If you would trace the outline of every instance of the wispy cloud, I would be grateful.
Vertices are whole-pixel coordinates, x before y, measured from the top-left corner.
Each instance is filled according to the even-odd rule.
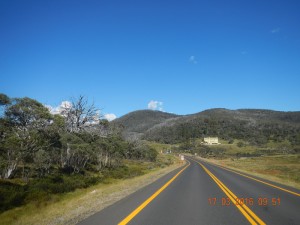
[[[163,102],[151,100],[148,104],[148,109],[155,110],[163,111]]]
[[[246,51],[242,51],[241,54],[243,55],[247,55],[249,53]]]
[[[104,117],[106,119],[109,121],[111,121],[117,118],[118,117],[114,114],[110,113],[109,114],[105,114]]]
[[[194,63],[192,64],[197,64],[198,62],[196,59],[196,57],[192,55],[192,56],[189,57],[189,62]]]
[[[278,27],[271,30],[272,35],[273,34],[280,32],[280,28]]]

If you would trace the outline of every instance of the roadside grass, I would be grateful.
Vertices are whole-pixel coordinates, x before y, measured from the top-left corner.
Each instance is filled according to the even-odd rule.
[[[246,145],[242,147],[238,147],[234,142],[234,144],[230,144],[226,143],[225,144],[217,145],[208,146],[212,149],[220,149],[220,148],[225,150],[225,154],[230,155],[234,155],[238,153],[255,153],[257,151],[257,147],[252,146],[248,146]]]
[[[130,194],[143,187],[151,183],[162,176],[175,169],[183,165],[182,163],[172,155],[165,155],[159,154],[157,162],[152,163],[150,162],[125,162],[128,167],[128,171],[115,170],[110,177],[104,180],[100,183],[87,188],[77,189],[75,191],[67,193],[52,195],[47,199],[38,200],[27,204],[23,206],[8,210],[0,214],[0,224],[3,225],[17,225],[30,224],[34,225],[49,224],[49,225],[56,224],[75,224],[81,220],[108,206]]]
[[[300,146],[293,146],[288,140],[284,140],[280,142],[275,142],[271,140],[264,144],[257,146],[252,145],[245,141],[236,139],[230,144],[225,140],[219,140],[220,145],[205,145],[201,144],[202,139],[195,139],[196,148],[200,149],[204,147],[208,148],[212,151],[210,156],[213,156],[219,158],[233,157],[250,156],[273,155],[292,154],[298,152],[293,150],[294,149],[300,148]]]
[[[195,142],[197,148],[202,147],[204,146],[209,148],[213,151],[218,149],[222,149],[226,155],[234,155],[237,153],[245,152],[250,153],[254,153],[257,149],[257,147],[249,145],[246,143],[240,140],[234,140],[233,143],[229,144],[228,141],[223,140],[219,140],[220,145],[204,145],[202,144],[203,140],[201,139],[196,139]],[[243,145],[241,148],[240,146],[239,148],[238,143],[242,143]]]
[[[157,158],[157,162],[158,166],[163,167],[171,165],[175,163],[182,163],[179,159],[178,157],[174,157],[173,154],[166,154],[166,151],[172,149],[174,145],[168,144],[164,144],[155,142],[145,141],[149,146],[157,150],[158,153]]]
[[[266,145],[267,147],[272,149],[273,148],[281,148],[288,147],[292,147],[291,143],[287,140],[284,140],[280,142],[269,141]]]
[[[300,189],[300,154],[286,154],[284,155],[265,156],[255,157],[242,157],[238,159],[229,158],[223,159],[205,159],[214,163],[243,172],[276,182],[295,188]]]
[[[148,145],[156,149],[159,153],[163,153],[163,152],[172,148],[172,145],[170,144],[156,143],[158,142],[145,141]]]

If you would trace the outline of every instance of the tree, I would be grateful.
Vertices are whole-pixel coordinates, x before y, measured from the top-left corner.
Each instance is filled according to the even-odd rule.
[[[50,173],[50,168],[53,162],[51,155],[46,151],[42,149],[39,149],[34,156],[33,161],[34,159],[34,167],[37,169],[38,173],[38,177],[42,177]]]
[[[26,97],[24,98],[19,98],[13,99],[8,107],[6,107],[3,120],[5,127],[1,137],[2,146],[1,151],[1,156],[5,162],[2,166],[2,176],[5,178],[10,178],[20,163],[22,163],[23,169],[22,174],[23,178],[28,178],[29,172],[30,169],[26,169],[26,163],[32,161],[36,152],[41,149],[49,147],[49,142],[44,136],[44,129],[51,124],[52,117],[47,108],[35,100]]]
[[[128,149],[126,153],[126,157],[131,159],[144,160],[155,161],[158,154],[156,150],[148,145],[148,144],[144,142],[139,140],[135,140],[130,143],[130,147]]]
[[[10,98],[6,95],[2,93],[0,93],[0,117],[2,117],[4,113],[5,109],[11,102]]]
[[[71,103],[65,104],[65,105],[62,109],[62,110],[61,114],[65,117],[66,121],[67,130],[71,132],[78,132],[82,131],[89,126],[95,124],[99,123],[99,116],[100,118],[99,110],[95,107],[93,103],[89,104],[87,99],[83,96],[80,95],[78,99],[74,99]]]
[[[0,170],[1,168],[0,177],[6,179],[13,177],[12,176],[14,171],[16,170],[19,163],[21,159],[21,152],[19,151],[20,145],[21,145],[20,140],[17,136],[9,127],[5,127],[2,120],[1,126],[2,130],[4,130],[2,137],[1,135],[0,156]]]
[[[36,100],[25,97],[26,98],[18,98],[14,99],[11,105],[6,109],[5,113],[5,117],[10,121],[13,126],[22,131],[26,131],[26,130],[34,128],[35,129],[39,129],[43,128],[49,124],[52,118],[51,114],[50,114],[49,110]]]
[[[9,97],[6,95],[2,93],[0,93],[0,106],[11,104],[9,103],[11,102]]]

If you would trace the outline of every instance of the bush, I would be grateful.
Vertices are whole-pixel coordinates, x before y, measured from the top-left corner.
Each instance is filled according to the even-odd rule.
[[[129,166],[123,166],[112,169],[107,169],[102,171],[102,172],[106,178],[123,179],[129,178],[137,176],[142,175],[144,174],[143,169],[144,168],[140,165],[131,165]]]
[[[73,191],[78,188],[85,188],[96,184],[101,181],[101,178],[95,177],[86,177],[77,175],[79,176],[63,176],[65,177],[57,176],[49,177],[35,180],[24,186],[2,181],[0,183],[0,212],[28,203],[33,202],[41,203],[42,202],[46,202],[52,199],[55,194],[67,193]]]
[[[245,146],[243,142],[238,142],[237,144],[238,148],[239,146],[240,148]]]
[[[85,188],[95,184],[102,180],[101,179],[97,177],[89,177],[78,174],[75,175],[61,176],[54,176],[40,179],[32,181],[29,185],[28,187],[28,191],[32,193],[36,193],[37,197],[41,194],[37,192],[39,192],[51,194],[57,194],[69,192],[73,191],[78,188]]]
[[[234,142],[233,138],[232,140],[231,138],[228,142],[228,144],[233,144]]]
[[[108,178],[123,179],[132,177],[144,174],[143,169],[143,165],[137,164],[139,165],[124,166],[111,169],[104,169],[101,176],[96,177],[79,174],[67,175],[56,175],[33,180],[24,186],[4,181],[0,181],[0,213],[18,206],[25,204],[34,202],[38,207],[42,204],[46,204],[51,200],[55,199],[55,195],[64,193],[71,192],[79,188],[85,188],[103,181]]]
[[[24,201],[25,197],[25,193],[24,188],[23,186],[11,183],[10,182],[0,181],[0,213],[5,211],[6,210],[22,205]]]

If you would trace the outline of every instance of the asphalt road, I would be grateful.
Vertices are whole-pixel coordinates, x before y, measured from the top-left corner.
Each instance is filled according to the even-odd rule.
[[[140,190],[84,220],[79,223],[81,225],[95,225],[126,224],[149,225],[190,225],[202,224],[207,225],[228,224],[232,225],[237,224],[278,224],[283,225],[300,224],[300,191],[268,181],[257,178],[252,178],[243,174],[234,172],[190,157],[186,157],[190,165],[172,172]]]

